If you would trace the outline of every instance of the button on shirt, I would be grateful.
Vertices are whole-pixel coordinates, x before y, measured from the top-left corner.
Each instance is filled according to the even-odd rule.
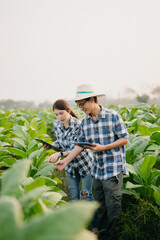
[[[58,147],[64,149],[62,150],[70,153],[75,146],[73,143],[73,142],[77,142],[78,139],[81,134],[81,121],[76,118],[71,116],[69,125],[66,129],[60,121],[55,121],[53,126],[54,128],[54,132],[56,136],[57,140],[56,139],[55,143]],[[72,161],[67,165],[65,169],[70,176],[74,178],[75,178],[75,169],[77,169],[82,178],[83,177],[87,176],[86,175],[90,174],[93,167],[93,158],[92,153],[88,150],[85,149]]]
[[[128,133],[125,125],[120,115],[116,111],[105,108],[101,106],[101,110],[96,120],[93,120],[89,114],[83,119],[81,124],[82,128],[82,134],[79,139],[80,142],[84,142],[97,143],[105,145],[112,143],[120,138],[128,138]],[[93,153],[94,161],[94,165],[92,175],[95,179],[100,180],[105,180],[115,176],[122,171],[126,174],[128,174],[126,165],[125,152],[125,148],[126,147],[122,146],[117,148],[104,151],[95,153]]]

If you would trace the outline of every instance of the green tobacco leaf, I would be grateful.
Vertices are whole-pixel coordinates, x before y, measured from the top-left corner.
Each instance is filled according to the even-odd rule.
[[[158,125],[149,123],[148,122],[144,122],[144,123],[139,125],[138,128],[138,129],[140,132],[142,136],[150,136],[153,132],[158,131],[160,131],[160,127]]]
[[[7,142],[1,142],[0,140],[0,147],[9,146],[11,145]]]
[[[76,234],[75,240],[97,240],[97,238],[95,234],[85,229],[83,230],[79,233],[78,234],[77,236]]]
[[[140,175],[144,180],[145,181],[145,185],[149,184],[148,183],[149,178],[151,174],[151,170],[154,165],[156,162],[156,157],[152,156],[145,156],[144,160],[140,167],[139,166],[139,171]]]
[[[140,194],[134,190],[132,189],[134,188],[129,188],[131,189],[122,189],[122,194],[132,195],[136,198],[140,198]]]
[[[160,149],[160,145],[157,145],[153,144],[146,149],[149,151],[159,150]]]
[[[4,129],[3,127],[0,127],[0,133],[2,133]]]
[[[126,187],[126,188],[131,189],[140,188],[145,186],[138,184],[134,184],[128,181],[127,180]]]
[[[18,138],[13,138],[14,142],[18,143],[18,145],[22,146],[25,150],[26,148],[26,147],[25,143],[22,139]]]
[[[154,192],[154,196],[155,202],[158,203],[156,204],[160,206],[160,193],[155,191]]]
[[[40,167],[43,163],[45,159],[48,154],[46,151],[42,156],[41,155],[36,164],[37,168],[41,168]]]
[[[139,145],[135,148],[134,153],[136,156],[143,152],[144,152],[145,149],[149,141],[149,137],[145,136],[147,137],[143,137],[141,140],[140,142],[139,140]]]
[[[127,164],[127,168],[130,173],[137,175],[137,173],[134,168],[133,165],[129,164]]]
[[[33,145],[30,149],[28,145],[28,148],[27,154],[29,157],[29,155],[38,150],[38,146],[36,145],[37,144]]]
[[[3,162],[3,166],[10,167],[15,163],[17,162],[15,158],[11,158],[7,157],[2,160]]]
[[[41,155],[44,150],[43,148],[41,149],[33,152],[29,155],[29,159],[34,159],[32,158],[39,157]]]
[[[18,231],[22,224],[22,221],[23,217],[21,207],[18,201],[14,198],[5,196],[0,198],[0,239],[3,240],[12,240],[10,239],[16,240],[20,240],[18,236]]]
[[[17,125],[13,127],[13,133],[17,136],[24,141],[28,143],[32,140],[31,137],[27,132],[27,131],[26,127]]]
[[[5,156],[9,154],[10,153],[6,150],[0,150],[0,156]]]
[[[62,199],[62,195],[56,192],[47,192],[43,194],[42,199],[45,204],[45,205],[49,206],[50,204],[52,207],[56,206],[57,203]]]
[[[160,131],[159,131],[152,133],[150,137],[150,139],[154,141],[158,144],[160,145]]]
[[[2,176],[2,185],[1,194],[4,195],[13,196],[17,197],[17,198],[21,196],[22,192],[21,185],[22,181],[25,179],[29,169],[31,162],[28,160],[23,160],[25,161],[20,161],[13,165],[10,169],[6,170]]]
[[[35,188],[46,185],[47,186],[56,186],[56,182],[53,180],[52,179],[41,176],[39,177],[38,177],[35,179],[31,178],[33,179],[32,183],[30,180],[29,184],[27,184],[25,185],[26,191],[29,191]]]
[[[154,191],[154,198],[156,203],[160,206],[160,187],[157,187],[153,185],[151,185],[151,186]]]
[[[131,162],[132,163],[131,159],[135,159],[135,157],[139,155],[139,154],[144,152],[147,145],[149,141],[149,136],[138,136],[140,137],[135,137],[132,141],[128,147],[127,145],[126,152],[126,156],[127,162]]]
[[[8,152],[13,154],[14,155],[15,155],[24,159],[28,156],[27,155],[26,152],[23,151],[19,149],[12,147],[7,147]]]
[[[58,240],[75,240],[75,238],[80,232],[88,223],[90,219],[98,205],[95,203],[87,201],[86,202],[82,201],[84,202],[73,202],[62,207],[56,210],[52,213],[50,213],[44,216],[38,217],[33,219],[29,222],[25,224],[25,225],[21,231],[20,239],[23,240],[47,239]]]
[[[54,164],[48,162],[44,162],[40,167],[34,177],[41,176],[49,176],[50,175],[50,171],[57,168],[56,167]]]
[[[24,208],[31,208],[37,201],[42,195],[44,193],[50,190],[50,188],[45,186],[43,187],[38,187],[30,191],[22,196],[19,200],[23,207]]]
[[[146,122],[154,123],[156,119],[156,116],[150,113],[147,112],[143,115],[142,120]]]
[[[153,190],[157,192],[160,193],[160,187],[154,186],[155,185],[151,185],[152,189],[155,189]]]

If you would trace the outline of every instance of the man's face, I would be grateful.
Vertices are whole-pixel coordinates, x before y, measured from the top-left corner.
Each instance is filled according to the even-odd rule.
[[[92,105],[91,100],[89,97],[89,99],[85,99],[78,101],[76,101],[77,106],[83,111],[87,114],[90,114],[91,112],[92,107],[91,103]]]

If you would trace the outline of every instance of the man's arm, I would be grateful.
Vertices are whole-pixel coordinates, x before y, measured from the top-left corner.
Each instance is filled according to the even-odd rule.
[[[86,148],[88,148],[94,152],[106,151],[112,149],[120,147],[127,144],[128,143],[128,139],[126,138],[121,138],[112,143],[105,145],[104,145],[93,143],[94,145],[94,147],[87,146],[89,147]]]
[[[54,163],[57,167],[58,170],[61,171],[67,166],[69,162],[70,162],[78,156],[83,150],[84,149],[78,146],[75,146],[74,148],[67,157],[62,160],[57,161],[59,162]]]

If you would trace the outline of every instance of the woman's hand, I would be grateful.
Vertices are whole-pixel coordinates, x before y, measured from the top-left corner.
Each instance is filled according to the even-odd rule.
[[[57,160],[59,161],[54,164],[57,166],[57,170],[60,171],[61,171],[67,166],[67,162],[64,158],[63,160]]]
[[[43,143],[43,147],[45,150],[49,150],[50,148],[48,145]]]
[[[48,162],[53,163],[57,161],[59,157],[61,157],[60,153],[58,152],[53,154],[49,157]]]

